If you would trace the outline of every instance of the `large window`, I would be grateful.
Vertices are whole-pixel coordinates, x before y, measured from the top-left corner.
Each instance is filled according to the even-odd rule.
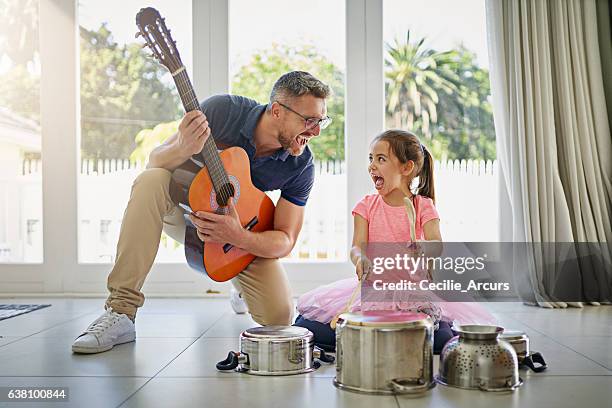
[[[383,38],[385,45],[385,120],[387,128],[400,128],[413,131],[429,149],[436,160],[435,177],[437,207],[441,215],[442,238],[449,241],[497,241],[499,228],[497,170],[494,127],[491,104],[486,37],[485,0],[414,0],[409,2],[400,0],[385,0],[383,14]]]
[[[5,0],[0,3],[0,263],[43,262],[42,227],[42,181],[40,115],[40,67],[38,34],[39,0]]]
[[[81,0],[79,4],[81,84],[81,160],[78,197],[79,203],[79,261],[85,263],[113,262],[123,213],[129,197],[132,182],[145,165],[149,152],[174,132],[183,113],[183,109],[171,77],[164,67],[148,56],[152,52],[141,47],[144,42],[135,40],[135,17],[141,6],[140,2]],[[147,2],[147,6],[155,7],[164,17],[180,52],[182,61],[192,74],[191,0],[159,0]],[[164,235],[156,261],[171,262],[184,260],[182,246]]]
[[[316,162],[316,178],[299,239],[285,266],[297,294],[316,284],[343,277],[353,268],[347,258],[351,208],[372,186],[366,170],[368,140],[383,128],[400,127],[415,131],[436,157],[436,205],[440,213],[443,238],[447,241],[497,241],[499,229],[497,167],[489,82],[485,21],[485,0],[366,0],[282,0],[152,0],[141,2],[118,0],[0,0],[0,272],[11,282],[9,289],[29,293],[43,287],[45,291],[96,292],[108,276],[108,264],[115,261],[117,240],[133,180],[144,168],[150,151],[175,131],[183,112],[172,78],[135,36],[135,16],[141,7],[156,7],[166,19],[187,70],[204,99],[211,92],[233,92],[267,103],[273,82],[287,70],[308,70],[330,85],[334,93],[328,100],[328,112],[334,123],[309,143]],[[164,293],[200,293],[221,288],[201,279],[186,266],[182,247],[163,234],[153,280],[146,283]],[[75,164],[74,142],[78,140],[79,159]],[[78,76],[71,73],[77,62],[80,68]],[[77,98],[71,90],[76,85],[81,91]],[[43,35],[38,46],[39,26]],[[43,239],[47,249],[43,257]]]
[[[247,0],[231,0],[229,12],[229,52],[231,92],[252,98],[262,103],[267,103],[272,85],[279,76],[291,70],[303,70],[312,73],[331,87],[334,93],[328,101],[328,113],[333,119],[333,123],[309,144],[316,161],[315,183],[306,207],[306,215],[301,233],[290,259],[312,259],[341,260],[346,259],[346,192],[344,120],[345,58],[345,0],[322,1],[280,1],[264,0],[255,2]]]

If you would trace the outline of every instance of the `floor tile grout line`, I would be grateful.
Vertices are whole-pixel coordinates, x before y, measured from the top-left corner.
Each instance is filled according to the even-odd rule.
[[[140,392],[145,385],[154,378],[175,378],[179,379],[190,378],[196,378],[211,379],[226,381],[240,381],[247,378],[228,378],[206,377],[161,377],[161,372],[164,370],[199,339],[219,339],[223,338],[232,339],[237,339],[237,337],[232,337],[228,336],[222,337],[204,337],[205,333],[210,332],[223,317],[228,315],[229,312],[224,312],[212,322],[210,326],[197,337],[187,337],[195,340],[191,343],[174,358],[152,377],[148,376],[62,376],[68,378],[129,378],[148,379],[143,385],[122,402],[120,406],[126,404],[136,393]],[[542,337],[565,348],[573,351],[587,359],[592,361],[597,362],[575,350],[571,347],[559,342],[553,337],[536,329],[514,317],[510,316],[503,316],[511,320],[518,322],[542,335]],[[555,374],[551,375],[532,376],[531,378],[546,378],[551,377],[551,380],[543,380],[550,381],[556,378],[571,377],[577,378],[584,377],[598,377],[609,378],[611,375],[601,374],[588,374],[582,375],[570,374],[564,375]],[[4,345],[11,344],[20,340],[37,335],[42,332],[38,332],[27,336],[16,339]],[[313,376],[312,379],[317,381],[328,380],[329,377]],[[23,377],[62,378],[54,376],[18,376]],[[399,408],[401,406],[399,397],[395,396],[396,404]],[[53,326],[43,329],[43,331],[50,330],[58,325]],[[74,320],[67,320],[62,323],[57,324],[66,324]],[[571,336],[559,336],[556,338],[566,337],[573,337]],[[83,318],[79,316],[74,319]],[[599,336],[602,337],[612,337],[610,336]]]
[[[0,375],[0,380],[4,379],[35,378],[81,378],[85,379],[96,378],[103,379],[140,378],[153,379],[153,377],[147,376],[109,375],[72,375],[51,376],[49,375],[22,375],[14,376]],[[235,376],[229,377],[232,372],[227,378],[212,376],[172,376],[154,377],[158,379],[212,379],[222,381],[256,381],[265,377],[252,375],[240,376]],[[604,374],[552,374],[548,375],[539,375],[527,377],[526,382],[535,378],[541,378],[590,377],[598,377],[607,378],[612,377],[612,374],[608,375]],[[329,380],[335,378],[335,376],[318,376],[300,377],[293,375],[276,376],[275,379],[297,380],[303,378],[307,378],[311,380]]]
[[[572,351],[588,360],[592,361],[592,362],[608,371],[612,372],[612,370],[599,362],[564,344],[559,342],[556,338],[545,333],[532,326],[532,324],[520,320],[514,316],[509,315],[505,313],[496,313],[507,319],[510,319],[534,331],[544,337],[550,340],[560,346]],[[608,336],[601,336],[604,337],[610,337]],[[512,311],[507,313],[513,313]]]
[[[240,338],[236,337],[227,336],[221,337],[203,337],[200,335],[195,335],[191,336],[137,336],[137,339],[198,339],[202,338],[205,340],[234,339],[238,340]],[[55,336],[39,336],[35,338],[55,339],[59,339],[72,338],[68,335],[57,335]],[[7,337],[15,337],[15,340],[11,340],[11,342],[19,341],[27,337],[11,336]],[[35,336],[40,333],[36,333],[31,336]]]
[[[105,376],[97,375],[81,375],[77,376],[63,375],[56,376],[42,375],[30,375],[10,376],[0,375],[0,380],[5,379],[30,378],[81,378],[85,379],[94,378],[104,379],[123,378],[145,378],[150,379],[153,377],[145,376],[130,376],[122,375],[118,376],[110,375]]]
[[[256,377],[264,377],[260,376],[250,375],[238,372],[233,372],[227,375],[230,376],[231,374],[234,378],[227,378],[219,377],[211,375],[203,375],[181,376],[157,376],[156,379],[207,379],[225,381],[257,381]],[[320,380],[322,379],[331,381],[336,377],[331,375],[329,376],[315,375],[317,376],[305,377],[314,380]],[[285,377],[301,378],[294,375],[279,375],[274,377],[278,379],[282,379]],[[234,376],[239,375],[241,376]]]
[[[568,335],[563,335],[558,337],[563,338],[585,338],[592,339],[607,338],[612,339],[612,335],[581,335],[583,336],[578,335],[566,336]]]
[[[252,375],[236,372],[234,372],[227,375],[228,378],[211,376],[172,376],[156,377],[156,379],[164,380],[169,379],[173,380],[192,379],[207,379],[223,381],[262,381],[266,378],[273,378],[276,380],[287,380],[296,381],[301,379],[318,380],[324,380],[328,381],[336,376],[312,376],[300,377],[303,375],[307,375],[307,373],[292,375],[263,376],[261,375]],[[150,377],[141,377],[145,379]],[[601,377],[607,377],[606,375]]]
[[[539,334],[541,336],[546,337],[544,338],[549,338],[554,341],[554,338],[532,326],[531,325],[520,320],[513,316],[505,315],[505,318],[513,320],[522,325],[523,325]]]
[[[211,324],[210,327],[202,332],[199,337],[195,339],[177,355],[173,358],[142,385],[131,394],[118,405],[115,407],[118,408],[124,404],[141,390],[151,381],[167,367],[179,357],[190,347],[196,342],[209,330],[221,320],[227,313],[223,313],[220,317]]]
[[[504,316],[514,320],[539,333],[553,342],[560,346],[572,351],[588,360],[605,369],[612,372],[612,370],[606,366],[605,366],[599,362],[564,344],[559,342],[556,338],[540,331],[533,327],[532,325],[519,320],[512,316]]]
[[[582,375],[578,374],[554,374],[538,375],[527,377],[526,381],[530,381],[528,380],[534,378],[565,377],[612,377],[612,373],[610,374],[586,374]]]
[[[84,316],[91,313],[86,312],[73,318],[66,320],[48,327],[44,329],[34,333],[32,333],[26,336],[21,337],[18,339],[2,345],[0,345],[0,349],[1,348],[6,346],[33,336],[40,333],[58,326],[71,322]]]
[[[137,336],[138,339],[195,339],[199,338],[199,335],[195,335],[191,336]],[[62,339],[71,338],[71,336],[67,335],[57,335],[53,336],[38,336],[34,338],[56,339]],[[37,335],[39,333],[37,333],[33,335]]]
[[[612,376],[612,372],[609,374],[579,374],[575,373],[559,374],[540,374],[536,377],[551,377],[555,376],[564,377],[572,376],[579,377],[584,377],[597,376],[608,377]],[[158,376],[155,378],[173,378],[177,379],[184,378],[206,378],[223,379],[223,377],[219,377],[212,375],[187,375],[183,376],[173,375],[166,375],[162,376]],[[335,375],[313,375],[308,378],[335,378]],[[256,376],[249,375],[241,377],[242,378],[249,379]],[[232,373],[227,375],[232,375]],[[283,377],[282,375],[278,377]]]
[[[16,339],[11,341],[4,344],[0,345],[0,348],[4,347],[19,341],[23,340],[26,337],[19,337]],[[9,336],[12,337],[14,336]]]
[[[45,328],[43,330],[24,336],[5,336],[8,337],[16,337],[16,339],[6,343],[0,345],[0,348],[39,334],[54,328],[61,325],[66,324],[90,314],[95,314],[95,310],[93,309],[89,312],[87,312],[70,319],[61,322]],[[209,330],[212,326],[207,328],[203,333],[197,336],[184,336],[180,337],[174,336],[144,336],[140,338],[198,338],[202,336],[205,332]],[[36,337],[38,338],[64,338],[69,336],[51,336],[47,337],[43,336]],[[223,312],[213,323],[213,325],[217,323],[221,317],[222,317],[229,312]],[[158,314],[164,314],[162,313],[155,313]]]

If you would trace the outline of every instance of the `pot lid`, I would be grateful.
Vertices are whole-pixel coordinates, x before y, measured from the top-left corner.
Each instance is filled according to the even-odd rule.
[[[273,339],[286,339],[301,338],[311,336],[313,335],[307,328],[292,326],[265,326],[263,327],[256,327],[245,330],[242,334],[242,336],[250,338]]]
[[[414,312],[390,311],[365,311],[367,312],[355,313],[344,313],[339,316],[339,321],[345,321],[348,325],[355,326],[376,326],[409,327],[433,325],[433,324],[430,318],[427,314]]]

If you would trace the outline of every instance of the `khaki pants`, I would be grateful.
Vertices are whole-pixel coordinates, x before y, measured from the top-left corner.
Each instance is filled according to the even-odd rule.
[[[169,194],[170,173],[167,169],[152,168],[144,171],[137,177],[133,184],[129,201],[123,217],[117,249],[116,263],[108,277],[107,286],[110,293],[105,305],[106,308],[112,307],[115,312],[127,314],[130,318],[134,319],[138,308],[144,304],[144,295],[140,290],[152,266],[158,250],[162,229],[172,238],[182,243],[184,239],[185,223],[182,212],[172,201]],[[279,260],[257,257],[248,267],[236,277],[252,318],[261,325],[290,325],[292,320],[293,304],[289,282]]]

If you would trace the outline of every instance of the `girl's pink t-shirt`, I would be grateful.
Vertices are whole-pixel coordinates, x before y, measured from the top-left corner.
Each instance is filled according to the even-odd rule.
[[[369,194],[356,204],[352,211],[353,216],[358,214],[368,221],[368,242],[410,242],[410,232],[409,221],[406,209],[403,205],[397,207],[391,206],[384,201],[381,195],[377,194]],[[438,219],[439,215],[432,200],[427,197],[416,195],[413,199],[413,204],[415,208],[417,221],[415,227],[416,238],[420,240],[424,239],[423,230],[423,225],[433,219]]]

